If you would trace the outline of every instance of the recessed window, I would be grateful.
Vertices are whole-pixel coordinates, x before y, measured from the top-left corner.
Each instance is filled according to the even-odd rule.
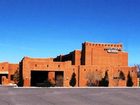
[[[83,70],[86,71],[86,69]]]
[[[49,65],[46,66],[49,67]]]
[[[73,72],[75,72],[75,69],[73,67]]]
[[[35,64],[35,67],[37,67],[37,64]]]
[[[119,79],[119,77],[113,77],[113,79]]]
[[[4,69],[4,67],[1,68]]]
[[[60,65],[57,66],[60,67]]]

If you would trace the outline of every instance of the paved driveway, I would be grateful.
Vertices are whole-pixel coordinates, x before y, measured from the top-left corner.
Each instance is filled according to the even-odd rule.
[[[4,87],[0,87],[0,105],[140,105],[140,89],[136,88],[128,88],[124,89],[118,88],[113,89],[111,88],[25,88],[18,88]]]

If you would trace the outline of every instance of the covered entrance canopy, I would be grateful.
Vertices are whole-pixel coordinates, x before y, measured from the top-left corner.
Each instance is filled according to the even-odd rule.
[[[60,87],[63,86],[63,75],[64,77],[63,71],[31,71],[31,86],[43,87],[58,86]]]

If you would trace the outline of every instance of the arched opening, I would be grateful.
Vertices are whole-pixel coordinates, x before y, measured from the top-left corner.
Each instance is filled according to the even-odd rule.
[[[123,72],[121,71],[120,70],[119,79],[124,80],[125,80],[125,76]]]

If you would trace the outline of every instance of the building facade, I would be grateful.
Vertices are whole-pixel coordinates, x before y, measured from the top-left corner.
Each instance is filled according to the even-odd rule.
[[[1,77],[2,84],[4,84],[12,82],[12,77],[16,71],[17,70],[19,70],[20,78],[21,82],[23,86],[41,86],[41,84],[50,82],[54,84],[54,86],[62,86],[66,87],[73,86],[79,87],[94,86],[108,86],[112,87],[119,86],[137,86],[137,72],[136,67],[129,67],[128,64],[128,53],[124,51],[123,52],[123,48],[122,44],[95,43],[85,42],[84,42],[82,45],[82,49],[80,50],[75,50],[66,55],[62,55],[58,56],[55,58],[36,58],[24,57],[20,63],[18,64],[14,64],[2,63],[0,64],[1,68],[0,70],[2,74]]]
[[[17,73],[15,72],[19,70],[19,64],[11,64],[7,62],[2,62],[4,63],[0,63],[0,84],[5,85],[9,84],[10,83],[14,83],[17,81],[14,81],[13,76],[14,78],[14,74]]]

